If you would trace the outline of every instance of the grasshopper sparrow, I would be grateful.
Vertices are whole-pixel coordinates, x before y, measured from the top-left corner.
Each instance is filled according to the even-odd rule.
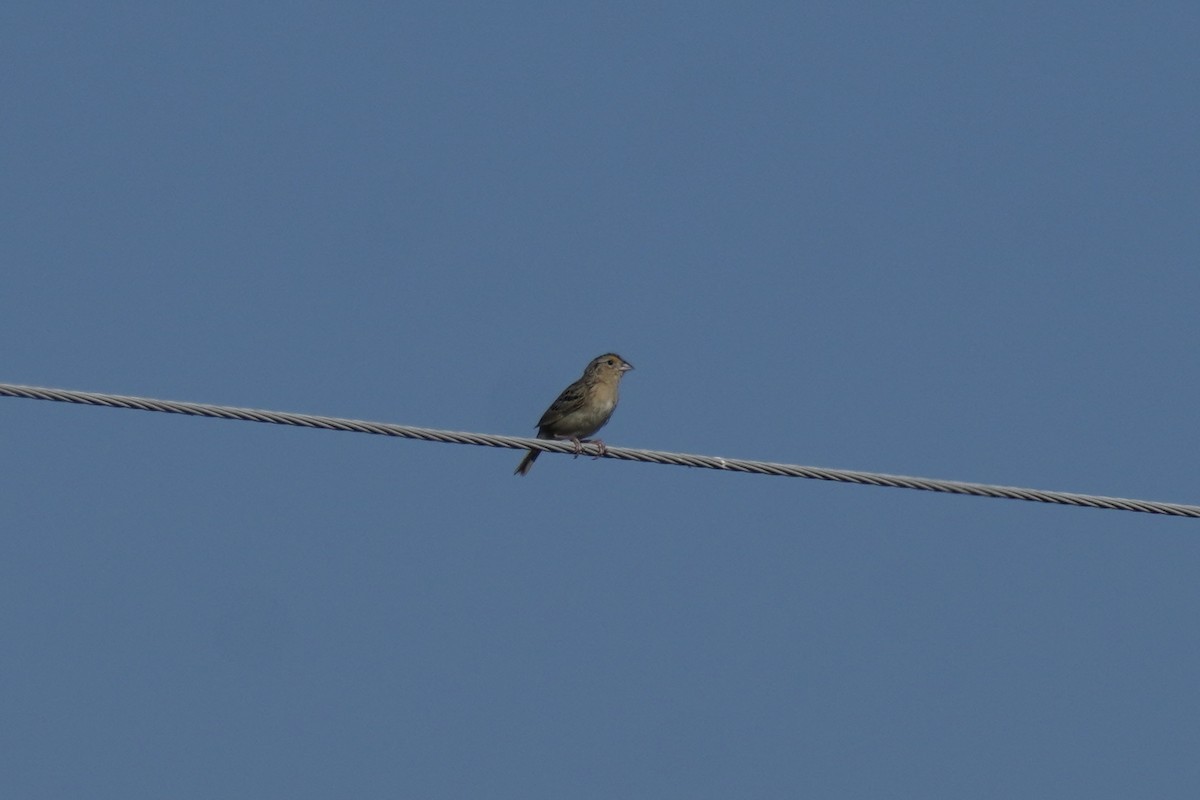
[[[615,354],[608,353],[592,360],[580,378],[565,389],[539,419],[537,439],[570,439],[575,443],[576,453],[580,453],[582,439],[599,431],[609,420],[618,402],[618,386],[623,375],[634,367]],[[529,450],[513,474],[526,475],[541,452],[536,450]],[[604,451],[603,441],[595,440],[600,450]]]

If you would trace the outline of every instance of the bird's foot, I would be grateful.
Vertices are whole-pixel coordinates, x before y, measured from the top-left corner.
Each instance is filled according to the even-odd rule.
[[[606,455],[607,451],[606,445],[602,440],[596,439],[580,439],[574,436],[571,440],[573,444],[574,448],[573,458],[578,458],[582,453],[584,444],[594,444],[598,450],[597,454],[593,456],[593,460]]]

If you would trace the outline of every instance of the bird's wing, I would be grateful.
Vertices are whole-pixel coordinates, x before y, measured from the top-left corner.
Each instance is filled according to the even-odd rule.
[[[552,426],[566,416],[582,408],[587,398],[588,392],[588,385],[583,380],[579,380],[567,387],[544,413],[538,423],[539,428]]]

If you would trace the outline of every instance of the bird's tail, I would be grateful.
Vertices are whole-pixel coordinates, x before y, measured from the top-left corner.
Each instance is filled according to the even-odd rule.
[[[530,450],[522,460],[514,472],[515,475],[526,475],[542,451],[534,450]]]

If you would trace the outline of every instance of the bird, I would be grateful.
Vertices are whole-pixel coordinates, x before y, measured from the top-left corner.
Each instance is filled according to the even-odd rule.
[[[580,378],[563,390],[542,416],[537,425],[537,439],[569,439],[574,442],[576,455],[581,452],[581,445],[585,438],[599,431],[609,420],[618,402],[618,388],[621,378],[634,367],[615,353],[607,353],[592,359]],[[514,475],[526,475],[542,451],[530,449],[516,469]],[[595,440],[601,454],[605,452],[603,441]]]

